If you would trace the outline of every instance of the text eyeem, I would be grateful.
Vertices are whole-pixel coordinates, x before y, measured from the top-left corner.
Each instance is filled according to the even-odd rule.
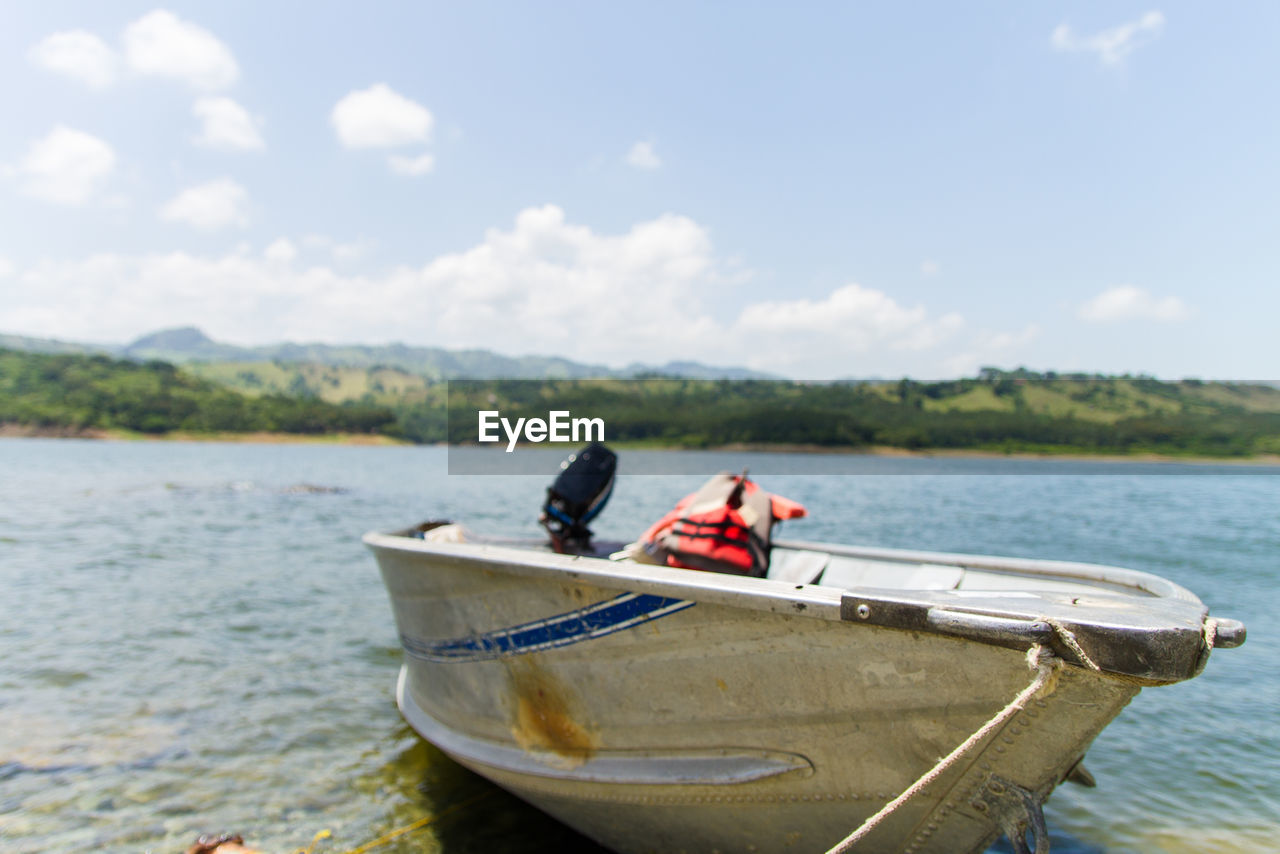
[[[478,411],[478,442],[489,443],[503,441],[497,432],[499,427],[505,432],[507,441],[506,452],[511,453],[521,439],[530,443],[553,442],[604,442],[604,421],[600,418],[573,418],[568,410],[549,411],[547,418],[517,418],[513,424],[510,419],[501,416],[499,411]]]

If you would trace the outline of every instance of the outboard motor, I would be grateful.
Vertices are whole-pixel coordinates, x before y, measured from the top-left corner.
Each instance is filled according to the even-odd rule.
[[[617,463],[617,456],[602,444],[594,443],[569,456],[561,465],[561,472],[547,491],[547,497],[539,521],[548,530],[554,550],[561,553],[582,553],[590,550],[591,532],[586,525],[598,515],[611,495]]]

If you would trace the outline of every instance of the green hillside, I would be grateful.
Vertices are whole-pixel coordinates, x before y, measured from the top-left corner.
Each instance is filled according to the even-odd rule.
[[[443,405],[443,383],[394,367],[376,366],[366,368],[315,363],[249,362],[195,362],[183,365],[183,371],[253,397],[272,394],[315,397],[331,403],[362,401],[388,404],[425,401],[431,399]]]
[[[192,362],[179,368],[161,361],[139,362],[85,354],[45,354],[0,350],[0,423],[48,431],[127,430],[150,434],[193,432],[366,433],[424,442],[475,442],[479,408],[514,416],[543,417],[553,408],[605,420],[607,440],[676,447],[704,448],[736,444],[759,446],[807,446],[844,450],[886,447],[903,449],[1234,457],[1280,454],[1280,390],[1270,385],[1011,372],[988,369],[976,378],[939,382],[915,381],[811,383],[771,380],[646,379],[456,380],[446,383],[384,364],[365,367],[273,361]]]
[[[308,434],[345,433],[397,433],[395,417],[388,408],[362,403],[339,406],[313,397],[272,394],[250,397],[186,373],[169,364],[156,361],[140,363],[97,355],[54,355],[0,350],[0,424],[13,424],[35,429],[56,428],[67,430],[125,430],[158,435],[174,431],[209,432],[270,432]]]

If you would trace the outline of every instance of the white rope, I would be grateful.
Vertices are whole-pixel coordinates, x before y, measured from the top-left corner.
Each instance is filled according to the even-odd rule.
[[[922,791],[975,746],[1024,708],[1027,702],[1042,694],[1046,696],[1053,693],[1057,684],[1057,669],[1063,666],[1063,661],[1042,645],[1037,643],[1027,651],[1027,665],[1038,672],[1032,683],[991,719],[898,796],[869,818],[851,834],[828,850],[825,854],[847,854],[887,818]],[[1101,669],[1079,644],[1075,634],[1056,621],[1048,618],[1040,618],[1054,630],[1056,636],[1076,657],[1078,661],[1092,671],[1102,673]],[[1207,617],[1204,624],[1204,637],[1208,650],[1214,649],[1219,620]]]
[[[1074,634],[1056,621],[1046,618],[1040,618],[1052,627],[1060,640],[1076,655],[1077,659],[1091,670],[1100,673],[1101,669],[1088,655],[1079,644]]]
[[[1051,694],[1056,689],[1058,668],[1062,667],[1062,661],[1040,644],[1036,644],[1027,651],[1027,665],[1037,672],[1031,683],[991,719],[898,796],[886,805],[843,840],[828,850],[827,854],[845,854],[850,851],[888,817],[922,791],[985,738],[1025,708],[1026,704],[1038,696]],[[1059,626],[1053,625],[1060,635],[1065,632],[1071,639],[1062,638],[1085,662],[1096,670],[1097,666],[1079,649],[1074,637]]]

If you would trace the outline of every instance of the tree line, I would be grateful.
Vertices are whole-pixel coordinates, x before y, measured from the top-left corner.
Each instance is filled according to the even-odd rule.
[[[292,394],[248,395],[194,376],[165,362],[117,360],[103,355],[41,354],[0,349],[0,423],[67,430],[120,429],[158,435],[174,431],[206,432],[355,433],[377,434],[418,442],[475,443],[479,410],[500,410],[504,415],[542,417],[554,409],[605,421],[607,441],[692,448],[739,444],[764,446],[793,445],[852,450],[880,446],[909,449],[1025,451],[1064,453],[1151,453],[1224,457],[1280,453],[1280,389],[1229,383],[1164,382],[1147,377],[1062,376],[985,369],[979,377],[939,382],[802,382],[762,380],[698,380],[655,376],[640,380],[455,380],[448,383],[447,408],[436,385],[424,400],[325,402],[303,388]],[[1043,405],[1044,394],[1052,395],[1057,409]]]
[[[156,435],[176,431],[206,432],[359,433],[400,434],[395,415],[388,407],[360,403],[334,405],[315,398],[282,395],[246,396],[190,375],[162,361],[135,362],[98,355],[56,355],[0,350],[0,422],[39,428],[127,430]]]

